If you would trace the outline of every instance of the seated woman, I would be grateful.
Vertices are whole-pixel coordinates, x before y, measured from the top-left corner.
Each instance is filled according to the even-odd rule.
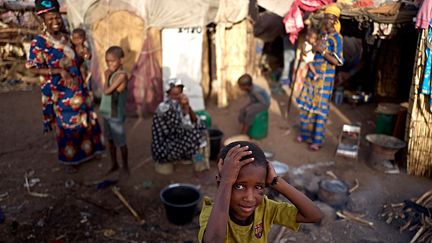
[[[191,160],[198,152],[200,147],[205,146],[206,127],[198,118],[192,110],[187,97],[183,92],[183,85],[180,80],[170,80],[167,89],[167,99],[160,103],[153,117],[152,132],[152,138],[151,149],[153,158],[156,162],[162,164],[182,160]]]

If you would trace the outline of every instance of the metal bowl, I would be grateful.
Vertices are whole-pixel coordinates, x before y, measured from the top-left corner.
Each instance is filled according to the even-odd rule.
[[[276,174],[279,176],[283,176],[288,172],[289,168],[290,167],[286,164],[275,160],[270,162],[272,163],[272,165],[275,170]]]

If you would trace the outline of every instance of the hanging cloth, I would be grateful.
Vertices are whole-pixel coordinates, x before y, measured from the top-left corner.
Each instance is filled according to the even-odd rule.
[[[430,96],[432,93],[431,75],[432,57],[432,20],[431,20],[427,31],[426,50],[426,62],[424,75],[423,82],[421,89],[421,93]],[[430,103],[430,109],[432,113],[432,101],[431,97],[429,97]]]

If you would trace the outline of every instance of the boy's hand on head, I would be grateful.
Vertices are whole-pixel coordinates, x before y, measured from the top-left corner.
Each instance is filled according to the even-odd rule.
[[[228,183],[233,185],[237,179],[240,170],[243,166],[252,162],[255,158],[251,158],[240,160],[245,156],[249,155],[253,152],[248,150],[249,148],[248,146],[240,147],[240,145],[236,145],[236,146],[230,149],[227,154],[224,160],[220,159],[218,163],[218,169],[220,173],[220,181]]]
[[[270,161],[269,160],[267,164],[268,170],[268,172],[266,180],[266,185],[270,185],[275,177],[277,177],[277,174]]]

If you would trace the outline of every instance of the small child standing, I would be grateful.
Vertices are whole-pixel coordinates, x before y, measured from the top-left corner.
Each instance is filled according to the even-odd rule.
[[[125,56],[123,50],[118,46],[112,46],[105,52],[105,58],[108,69],[104,72],[105,82],[100,108],[100,112],[103,118],[104,128],[104,134],[109,144],[110,153],[112,165],[109,172],[115,171],[119,168],[116,155],[117,147],[120,148],[123,165],[123,171],[129,174],[128,161],[128,150],[127,148],[124,124],[125,120],[125,109],[127,97],[127,85],[128,79],[127,72],[123,69],[122,62],[122,58]]]
[[[243,74],[238,80],[238,84],[241,90],[246,92],[250,99],[249,103],[240,109],[239,114],[238,120],[240,124],[241,128],[241,133],[246,134],[252,122],[256,115],[260,112],[268,109],[270,105],[270,97],[266,90],[259,86],[253,83],[252,78],[249,74]]]
[[[262,149],[252,142],[238,141],[230,144],[222,149],[218,164],[217,189],[214,202],[205,197],[200,217],[199,242],[267,242],[271,224],[277,224],[285,226],[297,232],[300,223],[315,223],[321,219],[321,212],[311,200],[277,175],[271,164],[267,160]],[[264,194],[265,186],[269,186],[283,195],[293,204],[278,202],[268,199]]]
[[[91,53],[90,49],[86,46],[86,33],[84,29],[81,28],[77,28],[72,31],[71,43],[72,42],[74,50],[79,59],[80,71],[84,80],[88,81],[89,78],[88,78],[90,66]],[[91,88],[89,83],[87,87]]]

